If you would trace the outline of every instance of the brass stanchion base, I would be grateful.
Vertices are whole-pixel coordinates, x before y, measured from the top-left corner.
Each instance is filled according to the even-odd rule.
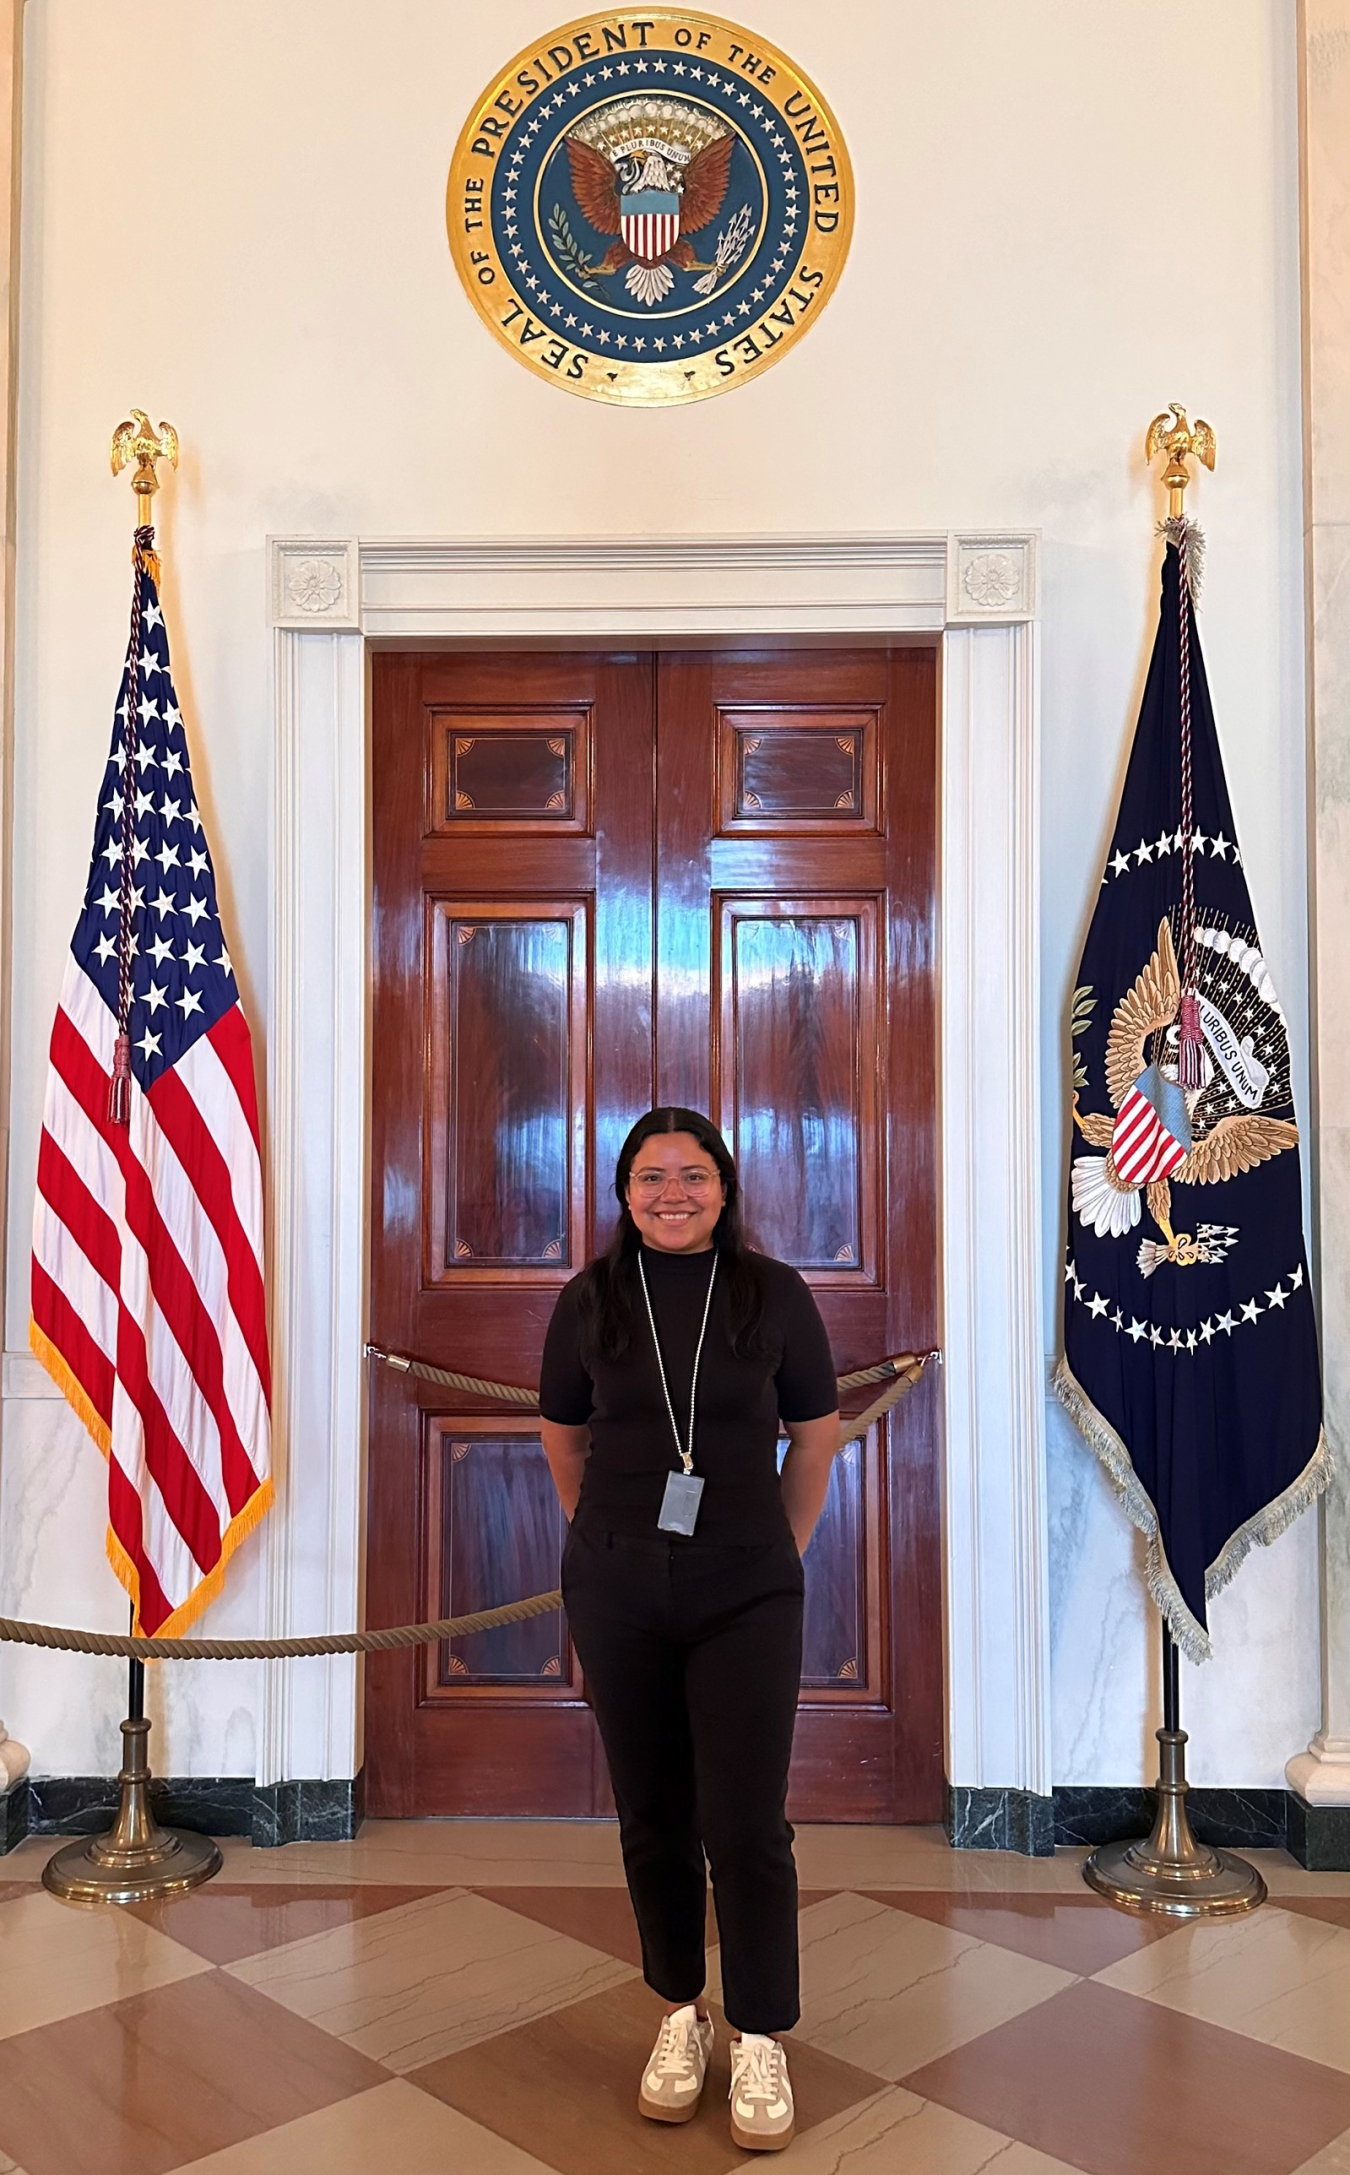
[[[1184,1918],[1237,1915],[1254,1909],[1266,1900],[1266,1886],[1257,1870],[1237,1855],[1198,1843],[1190,1827],[1184,1803],[1188,1788],[1184,1766],[1185,1731],[1160,1729],[1157,1733],[1160,1750],[1158,1811],[1148,1840],[1104,1845],[1089,1855],[1082,1872],[1087,1883],[1117,1907],[1128,1911]]]
[[[168,1898],[201,1885],[221,1869],[222,1859],[215,1842],[205,1835],[163,1828],[154,1820],[149,1799],[150,1770],[145,1752],[150,1722],[141,1716],[123,1720],[124,1764],[118,1778],[122,1793],[116,1820],[107,1835],[74,1841],[53,1854],[43,1871],[43,1885],[61,1900],[79,1904],[124,1904]]]

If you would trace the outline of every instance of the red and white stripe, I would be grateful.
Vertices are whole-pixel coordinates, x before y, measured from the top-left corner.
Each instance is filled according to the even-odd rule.
[[[1128,1093],[1117,1115],[1112,1137],[1111,1156],[1119,1177],[1130,1186],[1149,1184],[1166,1177],[1184,1160],[1187,1150],[1168,1129],[1146,1097],[1135,1086]]]
[[[673,247],[679,235],[679,216],[677,212],[645,213],[622,216],[621,222],[624,241],[635,257],[648,264],[658,263]]]
[[[35,1209],[32,1288],[34,1348],[75,1404],[109,1460],[109,1554],[132,1594],[138,1627],[151,1634],[185,1629],[216,1592],[232,1550],[271,1502],[268,1352],[263,1279],[261,1170],[256,1096],[249,1031],[237,1002],[145,1091],[132,1081],[129,1128],[107,1118],[117,1020],[73,955],[68,961],[52,1037]]]

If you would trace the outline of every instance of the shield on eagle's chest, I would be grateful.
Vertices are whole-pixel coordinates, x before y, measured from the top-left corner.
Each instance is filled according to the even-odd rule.
[[[624,241],[633,255],[643,263],[655,265],[662,259],[674,245],[679,233],[679,196],[675,192],[650,189],[620,196],[621,229]]]
[[[1164,1077],[1155,1063],[1147,1068],[1129,1090],[1116,1116],[1110,1153],[1119,1177],[1132,1187],[1148,1185],[1169,1176],[1183,1162],[1193,1143],[1182,1088]]]

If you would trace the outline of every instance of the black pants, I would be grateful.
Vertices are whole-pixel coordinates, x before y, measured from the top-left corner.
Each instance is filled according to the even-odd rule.
[[[646,1982],[668,2002],[690,2002],[705,1988],[705,1850],[711,1870],[721,1949],[724,2012],[735,2030],[762,2033],[784,2032],[798,2021],[797,1883],[785,1803],[801,1663],[803,1573],[790,1532],[770,1544],[737,1546],[613,1533],[575,1524],[564,1551],[562,1584],[569,1623],[605,1748],[619,1817],[626,1877],[641,1937]]]

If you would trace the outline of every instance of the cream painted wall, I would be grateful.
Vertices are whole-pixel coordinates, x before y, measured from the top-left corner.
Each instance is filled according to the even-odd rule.
[[[517,0],[484,11],[428,1],[28,0],[21,345],[12,1113],[6,1347],[24,1344],[27,1235],[47,1031],[82,882],[126,614],[129,495],[105,470],[108,431],[132,399],[177,423],[186,457],[160,498],[176,666],[234,954],[255,1024],[265,1005],[270,682],[262,545],[266,533],[454,534],[912,529],[1005,525],[1043,529],[1045,1138],[1046,1284],[1056,1310],[1063,1164],[1060,1017],[1101,863],[1155,613],[1155,491],[1139,465],[1143,424],[1174,393],[1216,423],[1221,464],[1194,494],[1211,543],[1202,630],[1256,908],[1306,1076],[1306,935],[1295,75],[1293,0],[1133,0],[1091,10],[1047,0],[964,0],[949,9],[875,0],[743,0],[743,12],[818,78],[848,135],[860,196],[853,254],[839,293],[810,337],[757,384],[687,411],[625,415],[565,397],[512,364],[474,319],[449,262],[441,208],[449,153],[467,106],[502,61],[569,11]],[[1050,1437],[1057,1780],[1142,1780],[1156,1670],[1132,1536],[1082,1446],[1055,1414]],[[1316,1533],[1310,1518],[1249,1567],[1214,1612],[1221,1659],[1186,1681],[1196,1780],[1272,1786],[1318,1720]],[[0,1595],[8,1611],[116,1625],[123,1613],[100,1546],[102,1464],[57,1402],[8,1400],[0,1482]],[[0,1656],[0,1711],[46,1773],[109,1769],[120,1680],[102,1665]],[[157,1764],[177,1773],[250,1773],[255,1689],[250,1671],[179,1671]],[[255,1625],[257,1565],[246,1547],[212,1623]],[[137,126],[133,85],[150,76],[152,121]]]

